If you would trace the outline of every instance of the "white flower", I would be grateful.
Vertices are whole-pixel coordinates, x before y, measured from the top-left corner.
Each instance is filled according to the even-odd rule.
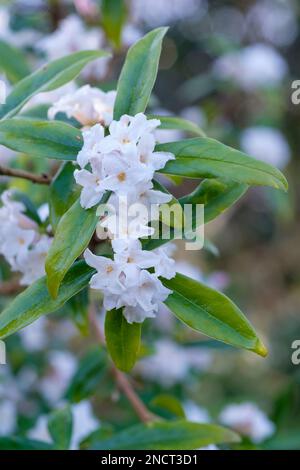
[[[2,80],[0,80],[0,105],[3,104],[5,104],[6,100],[6,93],[7,95],[6,88],[6,83]]]
[[[57,113],[62,112],[66,114],[68,118],[74,118],[83,126],[92,126],[98,123],[107,126],[111,123],[113,116],[113,110],[116,94],[115,90],[106,93],[97,88],[94,88],[89,85],[85,85],[74,92],[61,97],[57,102],[55,102],[48,112],[49,119],[54,119]]]
[[[166,246],[162,246],[153,251],[157,253],[159,262],[158,263],[155,267],[155,272],[157,276],[161,276],[167,279],[170,279],[174,277],[176,273],[176,265],[175,260],[171,258],[169,254],[170,252],[170,247],[171,246],[167,245]]]
[[[13,269],[17,269],[19,260],[26,256],[29,248],[32,244],[35,238],[36,234],[34,230],[25,230],[11,224],[6,227],[3,232],[3,240],[0,251],[9,261],[12,265]]]
[[[99,203],[100,202],[105,190],[103,183],[102,170],[101,163],[96,160],[91,161],[92,173],[85,169],[79,170],[75,170],[74,175],[77,184],[83,187],[80,197],[81,206],[86,209],[90,208]]]
[[[47,236],[48,235],[43,235],[33,246],[31,249],[21,255],[21,253],[18,257],[18,270],[22,272],[23,275],[20,281],[20,285],[29,285],[38,279],[45,275],[45,261],[52,242],[52,238]]]
[[[52,351],[49,355],[49,370],[47,374],[40,382],[39,386],[42,394],[50,404],[55,404],[60,399],[61,399],[67,388],[71,379],[75,372],[77,365],[77,361],[73,355],[64,351]]]
[[[221,423],[232,428],[243,435],[250,437],[253,442],[259,443],[272,435],[275,430],[275,426],[262,411],[258,408],[256,404],[249,402],[238,404],[234,404],[226,406],[221,413],[219,418]]]
[[[92,407],[89,401],[85,400],[77,404],[72,407],[73,421],[73,429],[71,443],[70,448],[73,450],[78,449],[81,441],[90,434],[94,431],[99,428],[100,424],[98,420],[94,415]]]
[[[288,164],[291,154],[289,146],[283,134],[277,129],[264,126],[258,126],[254,127],[248,128],[242,132],[241,139],[241,148],[248,154],[258,159],[282,169]]]
[[[20,334],[23,345],[27,351],[38,351],[43,349],[48,343],[48,336],[46,330],[47,321],[45,317],[42,317],[30,325],[20,331]]]
[[[104,137],[104,128],[100,124],[96,124],[91,128],[83,131],[83,146],[77,156],[77,162],[82,169],[90,162],[90,159],[98,155],[98,147],[100,143]]]
[[[99,50],[103,46],[104,38],[102,32],[99,28],[86,29],[83,23],[79,17],[75,15],[71,15],[61,21],[56,31],[40,40],[37,44],[37,48],[47,55],[48,60],[53,60],[81,50]],[[83,76],[88,77],[90,76],[97,79],[103,78],[107,72],[108,58],[100,58],[87,66],[83,72]]]
[[[214,64],[213,71],[218,78],[232,80],[246,90],[252,90],[258,87],[266,87],[275,86],[279,84],[287,74],[287,64],[280,54],[273,47],[263,44],[257,43],[236,52],[231,52],[219,58]]]
[[[6,399],[2,401],[0,401],[0,436],[6,436],[12,434],[15,430],[17,422],[17,414],[16,405],[10,400]]]
[[[209,423],[211,420],[208,412],[206,409],[199,406],[197,404],[190,400],[189,400],[184,403],[184,410],[186,417],[187,420],[191,422],[202,423]]]
[[[107,290],[113,294],[119,294],[124,288],[120,280],[120,268],[115,261],[105,257],[101,256],[94,255],[88,248],[84,253],[84,257],[87,264],[97,270],[97,274],[94,274],[90,282],[91,289]]]

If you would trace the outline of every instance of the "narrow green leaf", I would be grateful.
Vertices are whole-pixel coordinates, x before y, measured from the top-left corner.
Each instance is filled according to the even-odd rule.
[[[172,418],[176,417],[178,419],[185,418],[185,413],[183,408],[180,402],[177,398],[172,395],[168,394],[158,394],[155,398],[151,400],[150,405],[155,408],[155,414],[158,408],[158,413],[166,419]],[[166,413],[171,416],[165,416]]]
[[[53,450],[54,446],[46,442],[19,437],[9,436],[11,437],[0,437],[0,450],[13,450],[11,451],[18,450]]]
[[[97,207],[86,210],[81,207],[80,201],[78,198],[60,220],[56,230],[55,236],[47,256],[45,267],[47,275],[47,283],[50,294],[53,298],[57,297],[60,285],[65,275],[74,262],[83,252],[88,245],[96,228],[98,220],[96,213]],[[102,203],[107,202],[110,194],[107,192],[102,199]]]
[[[7,98],[6,103],[0,107],[0,118],[7,118],[16,114],[25,104],[29,99],[38,93],[53,90],[60,87],[74,79],[88,63],[101,57],[109,56],[108,52],[92,50],[94,51],[80,51],[56,60],[45,65],[35,72],[20,81],[13,89]]]
[[[183,118],[171,116],[148,115],[148,119],[157,119],[161,121],[161,126],[160,124],[159,129],[166,130],[181,130],[201,137],[205,137],[205,133],[198,125],[193,122]]]
[[[162,422],[153,422],[149,424],[140,424],[126,429],[118,433],[107,439],[94,443],[92,448],[99,450],[192,450],[212,444],[229,443],[239,442],[239,438],[237,434],[228,429],[217,425],[192,423],[183,420],[178,421]]]
[[[51,225],[55,231],[59,221],[64,214],[72,205],[79,196],[79,190],[75,182],[74,177],[74,165],[70,162],[64,162],[61,166],[50,186],[49,197],[50,217]]]
[[[77,371],[72,379],[66,394],[66,398],[72,402],[76,403],[89,397],[94,394],[106,370],[107,360],[107,355],[98,347],[93,347],[80,361]]]
[[[18,331],[36,320],[43,315],[54,312],[64,305],[71,297],[79,292],[88,285],[90,279],[96,271],[86,265],[84,261],[79,261],[72,266],[61,285],[60,292],[54,301],[50,296],[47,287],[46,276],[35,282],[24,291],[16,297],[0,315],[0,338],[4,338]]]
[[[265,347],[257,336],[255,331],[249,322],[237,306],[225,295],[201,283],[191,279],[181,274],[177,273],[174,279],[169,280],[161,279],[164,285],[173,291],[166,300],[165,303],[176,316],[183,322],[192,328],[206,335],[236,347],[252,351],[262,356],[267,356],[267,351]]]
[[[136,362],[140,347],[141,331],[141,323],[135,323],[129,324],[122,313],[122,309],[115,310],[115,309],[106,313],[105,324],[105,334],[107,347],[113,361],[119,370],[126,372],[130,371]]]
[[[264,162],[256,160],[241,152],[225,145],[213,139],[207,138],[194,138],[176,142],[156,145],[156,151],[166,151],[171,152],[176,156],[176,160],[170,160],[160,172],[163,173],[188,177],[193,178],[221,178],[244,184],[253,185],[264,185],[273,187],[278,189],[287,190],[288,185],[286,180],[282,173],[274,167]]]
[[[102,0],[102,24],[106,35],[116,48],[119,48],[121,44],[121,38],[122,30],[125,20],[126,22],[127,10],[125,0]]]
[[[128,114],[133,116],[140,112],[144,112],[146,108],[156,79],[163,38],[167,32],[167,28],[158,28],[150,32],[132,46],[129,50],[118,82],[116,102],[114,108],[114,119],[119,120],[122,115]]]
[[[0,66],[0,70],[5,73],[6,76],[11,83],[15,83],[22,79],[30,74],[30,69],[28,65],[25,60],[24,53],[15,47],[0,39],[0,55],[1,59]]]
[[[81,150],[83,142],[81,131],[67,124],[59,121],[50,122],[26,119],[16,118],[0,121],[0,144],[1,144],[13,150],[27,154],[34,157],[48,158],[62,160],[76,160],[77,154]]]
[[[73,424],[73,419],[71,410],[70,406],[66,406],[66,407],[62,409],[56,410],[50,414],[48,421],[48,429],[54,443],[55,449],[62,450],[68,450],[70,446],[72,434]]]

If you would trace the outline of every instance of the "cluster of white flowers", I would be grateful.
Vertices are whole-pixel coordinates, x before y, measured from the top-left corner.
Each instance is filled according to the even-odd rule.
[[[232,404],[225,407],[221,413],[219,418],[221,423],[232,428],[242,435],[247,436],[255,443],[259,443],[271,436],[275,430],[275,426],[268,418],[263,411],[261,411],[255,403],[247,402],[239,404]]]
[[[56,31],[38,41],[37,48],[46,54],[48,60],[54,60],[78,51],[85,50],[98,50],[102,48],[104,44],[104,37],[102,31],[98,28],[87,29],[81,19],[75,15],[71,15],[61,21]],[[107,71],[109,58],[104,58],[97,59],[97,60],[87,66],[82,74],[85,77],[92,77],[96,79],[100,79],[104,77]]]
[[[238,51],[230,52],[218,58],[213,65],[213,73],[218,78],[232,81],[247,91],[262,87],[278,86],[287,74],[288,67],[286,62],[282,56],[272,47],[265,44],[258,43],[246,47]]]
[[[38,230],[38,225],[32,220],[25,215],[25,207],[23,203],[17,202],[12,200],[12,195],[10,191],[4,191],[1,197],[3,205],[0,209],[0,254],[4,256],[13,271],[18,271],[22,273],[22,277],[20,281],[21,285],[29,285],[36,280],[45,274],[45,259],[51,243],[52,239],[46,234],[41,235]]]
[[[63,96],[50,107],[48,114],[49,119],[55,119],[55,117],[58,113],[62,112],[66,114],[68,118],[74,118],[83,126],[92,126],[98,123],[107,126],[111,123],[113,116],[113,111],[116,94],[116,91],[110,91],[106,93],[99,89],[89,85],[85,85],[74,92],[72,89],[70,93]]]
[[[115,210],[114,217],[102,217],[98,225],[97,234],[102,233],[106,228],[111,236],[114,253],[113,260],[93,255],[88,249],[85,253],[86,262],[98,270],[91,280],[91,287],[102,291],[104,295],[104,306],[107,310],[124,307],[124,315],[128,322],[141,322],[148,317],[154,317],[160,305],[170,293],[159,280],[159,276],[169,279],[175,275],[175,263],[168,255],[168,249],[160,248],[152,252],[143,251],[139,237],[153,234],[153,229],[147,226],[153,213],[149,208],[153,205],[157,208],[160,204],[170,202],[172,196],[161,191],[154,190],[152,181],[155,171],[164,167],[167,161],[174,158],[173,154],[154,151],[155,143],[154,131],[161,124],[157,119],[148,120],[144,114],[140,113],[133,117],[124,114],[119,121],[112,121],[109,127],[109,134],[105,137],[105,128],[98,124],[83,132],[84,144],[76,159],[82,170],[75,170],[74,175],[77,183],[82,186],[81,197],[81,206],[87,209],[99,204],[106,191],[111,191],[110,207]],[[124,208],[119,202],[126,199],[126,207],[137,202],[146,209],[142,217],[137,217],[136,224],[131,223],[121,230],[118,222],[122,216]],[[149,268],[155,271],[150,273]]]

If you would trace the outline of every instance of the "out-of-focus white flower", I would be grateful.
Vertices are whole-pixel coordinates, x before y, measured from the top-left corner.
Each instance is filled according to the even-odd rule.
[[[231,80],[244,89],[250,91],[260,87],[267,87],[279,85],[286,75],[288,69],[286,61],[283,58],[273,47],[263,44],[257,43],[235,52],[227,53],[216,60],[213,66],[213,71],[215,76],[220,79]]]
[[[221,413],[219,418],[221,423],[232,428],[239,433],[250,438],[254,443],[259,443],[272,435],[275,430],[275,426],[268,418],[265,413],[260,410],[256,404],[249,402],[238,404],[234,404],[226,406]]]
[[[20,331],[20,335],[24,346],[27,351],[37,351],[41,350],[47,346],[48,342],[48,336],[46,330],[47,321],[45,317],[41,317],[33,323]]]
[[[194,123],[200,127],[204,127],[206,124],[206,117],[204,113],[200,107],[196,106],[189,106],[191,107],[187,107],[182,110],[181,115],[183,118],[188,120]]]
[[[27,286],[45,274],[45,268],[44,268],[46,256],[52,242],[52,238],[47,235],[40,235],[36,223],[24,214],[25,208],[23,204],[12,200],[12,195],[11,191],[4,191],[1,196],[3,205],[0,209],[0,253],[4,256],[11,266],[12,270],[22,272],[21,284]]]
[[[193,369],[200,371],[206,370],[211,363],[212,358],[209,352],[197,347],[189,347],[187,348],[180,346],[168,339],[161,339],[155,343],[155,353],[151,356],[142,359],[137,366],[137,371],[145,378],[158,383],[165,387],[169,387],[185,380],[190,370]]]
[[[32,45],[39,36],[39,35],[35,30],[27,29],[23,29],[19,31],[13,31],[10,27],[10,15],[8,9],[4,7],[0,7],[0,38],[3,39],[17,47],[24,47]]]
[[[86,400],[74,405],[73,405],[71,409],[73,417],[73,427],[70,448],[72,450],[77,450],[81,441],[91,433],[100,427],[100,423],[95,417],[90,403]],[[41,415],[38,419],[34,427],[28,432],[28,437],[45,442],[50,443],[52,442],[48,429],[48,421],[49,417],[45,415]]]
[[[295,10],[295,4],[293,1],[285,0],[284,2],[280,0],[258,0],[249,10],[247,16],[248,35],[254,39],[261,38],[271,42],[277,46],[286,46],[292,43],[296,38],[298,32],[297,17]]]
[[[40,389],[42,393],[47,400],[50,404],[54,404],[58,402],[62,397],[72,377],[75,372],[77,365],[77,361],[73,355],[65,351],[52,351],[49,355],[49,367],[50,365],[49,373],[41,380],[40,385]]]
[[[241,148],[248,154],[258,159],[282,169],[287,165],[290,159],[290,149],[287,141],[282,133],[278,129],[262,126],[256,126],[244,130],[241,135]]]
[[[86,29],[83,23],[79,17],[75,15],[71,15],[61,21],[56,31],[40,40],[37,44],[37,48],[45,53],[48,60],[54,60],[78,51],[85,50],[98,50],[102,48],[104,40],[102,32],[99,28]],[[107,71],[108,62],[108,58],[104,57],[96,60],[85,68],[83,75],[86,77],[92,76],[94,78],[100,79],[104,77]]]
[[[185,402],[183,406],[186,417],[187,420],[192,422],[201,423],[209,423],[211,420],[208,411],[204,408],[199,406],[194,402],[190,400],[189,400]]]
[[[10,400],[6,399],[1,401],[0,402],[0,436],[6,436],[11,434],[15,431],[17,419],[17,414],[16,407],[15,403]]]
[[[176,271],[187,276],[191,278],[207,285],[212,288],[222,291],[228,287],[229,282],[229,278],[228,274],[222,271],[216,271],[206,275],[203,272],[199,267],[193,264],[183,260],[178,260],[176,263]]]
[[[57,113],[62,112],[66,114],[68,118],[75,118],[83,126],[92,126],[98,123],[107,126],[111,123],[113,115],[113,109],[116,95],[116,91],[110,91],[106,93],[99,89],[89,85],[85,85],[74,92],[63,96],[49,109],[48,114],[49,119],[54,119]]]
[[[2,80],[0,80],[0,105],[3,104],[5,104],[6,100],[7,91],[6,90],[6,83]]]
[[[139,40],[143,35],[142,31],[136,26],[132,24],[128,23],[123,27],[122,34],[122,45],[125,47],[129,47]]]
[[[137,21],[143,22],[150,26],[156,26],[173,23],[197,15],[199,8],[203,2],[200,0],[174,0],[171,2],[167,2],[164,0],[133,0],[131,9],[132,11],[133,18]]]
[[[89,401],[85,400],[77,404],[72,407],[73,419],[73,430],[71,444],[70,448],[74,450],[79,448],[80,442],[92,432],[99,428],[100,424],[98,420],[94,415],[92,407]]]
[[[23,108],[23,111],[27,111],[33,108],[33,107],[45,104],[52,104],[54,103],[64,96],[76,92],[77,88],[76,84],[73,82],[69,82],[61,87],[51,91],[39,93],[33,96],[26,104]]]

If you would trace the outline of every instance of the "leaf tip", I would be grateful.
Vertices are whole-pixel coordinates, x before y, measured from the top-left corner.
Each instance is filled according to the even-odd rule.
[[[268,354],[268,350],[263,343],[262,343],[259,339],[254,350],[254,352],[261,356],[262,357],[266,357]]]

